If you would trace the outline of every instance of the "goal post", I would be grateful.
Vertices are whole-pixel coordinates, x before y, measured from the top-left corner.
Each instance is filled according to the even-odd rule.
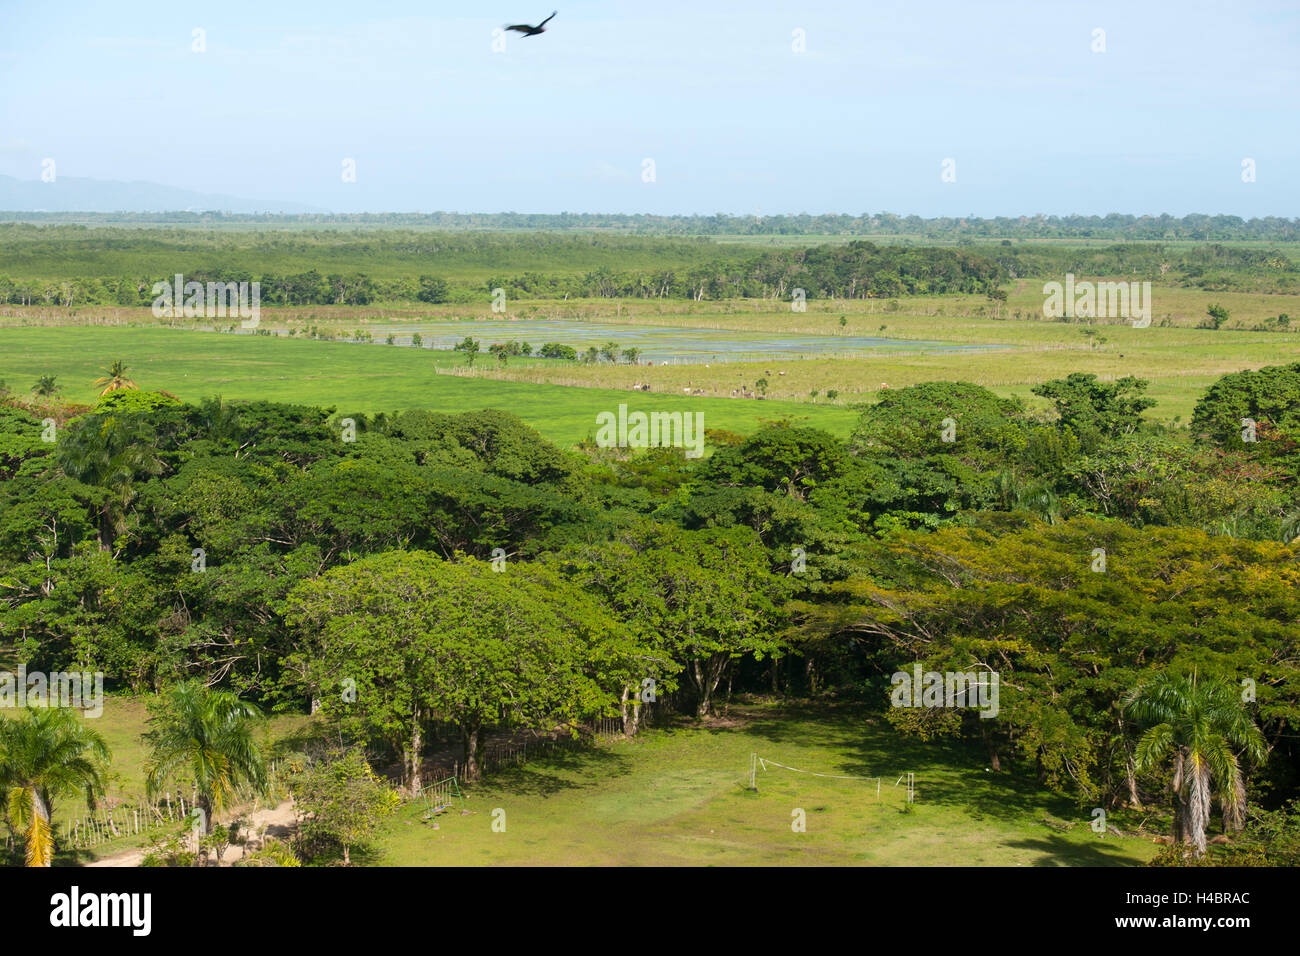
[[[914,772],[909,771],[903,773],[895,783],[896,788],[906,781],[906,801],[909,805],[914,803],[915,787]]]
[[[792,767],[761,756],[752,751],[750,760],[749,791],[758,792],[758,779],[757,774],[760,769],[766,772],[769,767],[773,767],[800,774],[829,779],[850,780],[856,780],[875,784],[876,798],[879,802],[881,789],[881,777],[873,777],[824,773]]]

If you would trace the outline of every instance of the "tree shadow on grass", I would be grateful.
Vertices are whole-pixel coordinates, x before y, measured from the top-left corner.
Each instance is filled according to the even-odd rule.
[[[1040,856],[1031,865],[1036,867],[1085,866],[1111,867],[1120,866],[1141,866],[1127,855],[1125,847],[1112,843],[1107,843],[1100,838],[1094,842],[1080,843],[1067,840],[1062,837],[1046,834],[1040,837],[1009,841],[1004,845],[1038,852]]]
[[[550,796],[560,792],[584,789],[594,784],[632,773],[630,759],[607,750],[593,748],[554,753],[486,775],[478,784],[466,786],[466,799],[470,798],[477,787],[501,790],[517,796]]]
[[[944,737],[927,741],[896,731],[879,712],[860,702],[824,700],[820,701],[794,701],[751,710],[751,719],[741,732],[755,739],[756,745],[820,747],[835,750],[843,754],[832,766],[801,768],[864,777],[879,777],[886,786],[893,785],[905,772],[913,771],[918,801],[958,809],[971,818],[1005,820],[1010,816],[1032,815],[1050,812],[1068,820],[1080,819],[1083,812],[1071,799],[1047,791],[1032,775],[1019,772],[1014,765],[997,773],[988,768],[986,753],[976,744]],[[779,753],[759,753],[780,760]]]
[[[88,849],[78,848],[63,848],[57,846],[52,859],[52,867],[78,867],[94,861],[97,855]],[[3,856],[0,856],[0,865],[20,867],[25,865],[24,858],[21,852],[15,854],[6,862]]]
[[[291,729],[286,733],[275,738],[270,745],[271,758],[280,758],[293,753],[302,753],[315,756],[335,750],[344,749],[348,743],[340,738],[336,729],[321,722],[311,722]]]
[[[910,770],[918,772],[931,767],[949,770],[955,765],[973,770],[980,769],[978,757],[972,748],[941,740],[927,742],[898,733],[875,711],[859,702],[791,702],[765,711],[743,729],[745,733],[766,743],[811,746],[835,750],[850,755],[837,763],[839,773],[870,776],[885,776]]]

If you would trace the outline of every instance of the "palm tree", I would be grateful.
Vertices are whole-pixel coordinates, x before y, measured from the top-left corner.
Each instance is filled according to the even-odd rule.
[[[106,374],[94,382],[94,386],[104,386],[100,392],[101,396],[122,389],[137,389],[136,383],[125,376],[127,367],[123,361],[117,359],[107,369],[100,369]]]
[[[164,467],[155,450],[156,436],[151,428],[137,417],[110,415],[88,415],[66,434],[59,447],[58,463],[64,474],[72,479],[109,490],[100,507],[100,548],[109,549],[115,537],[126,530],[128,512],[138,494],[140,481],[159,474]]]
[[[1280,527],[1280,541],[1285,544],[1291,544],[1300,534],[1300,509],[1294,509],[1283,516]]]
[[[51,866],[54,847],[51,823],[54,798],[82,793],[91,808],[105,790],[105,766],[110,758],[106,743],[99,734],[91,730],[67,708],[49,707],[30,707],[21,719],[0,718],[0,807],[6,810],[11,826],[24,834],[26,866]]]
[[[61,387],[57,385],[55,376],[49,375],[42,375],[37,380],[33,388],[33,396],[39,399],[43,399],[47,403],[51,401],[57,397],[61,391]]]
[[[198,412],[194,419],[202,437],[224,447],[236,449],[234,456],[237,460],[245,448],[253,443],[243,427],[238,410],[227,403],[219,395],[201,400]]]
[[[1238,751],[1257,764],[1267,756],[1264,736],[1245,709],[1238,689],[1225,680],[1197,680],[1196,676],[1175,676],[1163,671],[1125,697],[1124,710],[1147,727],[1136,748],[1136,771],[1147,772],[1172,754],[1173,768],[1171,787],[1175,802],[1174,841],[1192,845],[1196,856],[1204,855],[1213,788],[1217,787],[1225,828],[1239,828],[1247,802]]]
[[[150,719],[151,730],[143,735],[150,752],[146,777],[147,792],[153,797],[174,775],[183,774],[193,780],[197,791],[202,836],[210,832],[215,814],[221,812],[242,784],[249,786],[256,792],[264,792],[266,783],[265,761],[253,738],[253,725],[260,712],[254,705],[242,701],[232,692],[212,690],[195,680],[174,685],[166,696],[162,710]]]

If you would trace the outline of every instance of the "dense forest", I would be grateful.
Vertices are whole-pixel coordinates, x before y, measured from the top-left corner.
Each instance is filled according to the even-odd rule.
[[[1300,364],[1226,375],[1203,396],[1189,430],[1142,422],[1146,382],[1075,374],[1036,387],[1054,410],[1042,415],[971,384],[938,382],[895,390],[865,408],[849,441],[794,422],[776,422],[747,437],[710,431],[710,457],[692,462],[673,449],[557,448],[503,410],[450,415],[418,410],[373,416],[260,402],[183,404],[167,394],[119,388],[90,409],[8,400],[0,409],[0,636],[30,668],[102,670],[119,689],[163,689],[192,676],[275,709],[317,707],[347,735],[389,753],[409,789],[418,784],[420,748],[442,733],[462,742],[471,780],[482,734],[497,728],[539,727],[604,714],[636,720],[628,693],[649,678],[683,711],[707,715],[722,687],[865,700],[905,734],[966,739],[998,770],[1018,769],[1091,807],[1161,802],[1173,769],[1138,752],[1144,724],[1125,703],[1151,680],[1187,679],[1189,694],[1237,695],[1261,746],[1241,756],[1239,788],[1217,791],[1226,827],[1246,826],[1245,805],[1278,809],[1300,773],[1300,579],[1293,543],[1300,531],[1295,485],[1300,462]],[[954,708],[888,708],[890,674],[916,663],[929,670],[1000,673],[1001,707],[994,719]],[[343,676],[360,688],[363,708],[339,704]]]
[[[1249,241],[1286,242],[1300,240],[1300,220],[1275,217],[1245,219],[1230,215],[1144,216],[1113,214],[1102,216],[937,217],[901,216],[890,213],[769,215],[680,215],[561,213],[549,214],[435,212],[426,214],[406,213],[314,214],[293,215],[224,213],[219,211],[147,213],[0,212],[0,222],[68,223],[141,225],[218,226],[257,225],[259,229],[339,227],[386,229],[429,229],[441,231],[590,231],[646,235],[744,237],[783,236],[869,236],[925,240],[1044,239],[1123,241]]]
[[[866,241],[758,250],[746,245],[699,239],[398,231],[384,234],[332,231],[238,234],[172,229],[123,229],[0,224],[0,304],[77,306],[88,305],[148,306],[155,300],[154,285],[182,273],[189,282],[258,282],[263,305],[363,305],[389,302],[482,303],[498,288],[512,298],[789,299],[800,288],[807,298],[858,298],[937,294],[989,294],[1010,281],[1066,275],[1119,277],[1213,291],[1292,292],[1300,288],[1300,267],[1289,252],[1220,244],[1173,246],[1161,243],[1128,243],[1099,246],[1000,242],[926,247],[881,244]]]

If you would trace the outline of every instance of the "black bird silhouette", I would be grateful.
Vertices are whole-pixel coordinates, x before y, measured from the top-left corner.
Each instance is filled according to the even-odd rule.
[[[545,32],[545,24],[555,17],[558,11],[554,11],[552,14],[536,26],[521,24],[510,25],[504,28],[507,30],[519,32],[527,37],[534,36]]]

